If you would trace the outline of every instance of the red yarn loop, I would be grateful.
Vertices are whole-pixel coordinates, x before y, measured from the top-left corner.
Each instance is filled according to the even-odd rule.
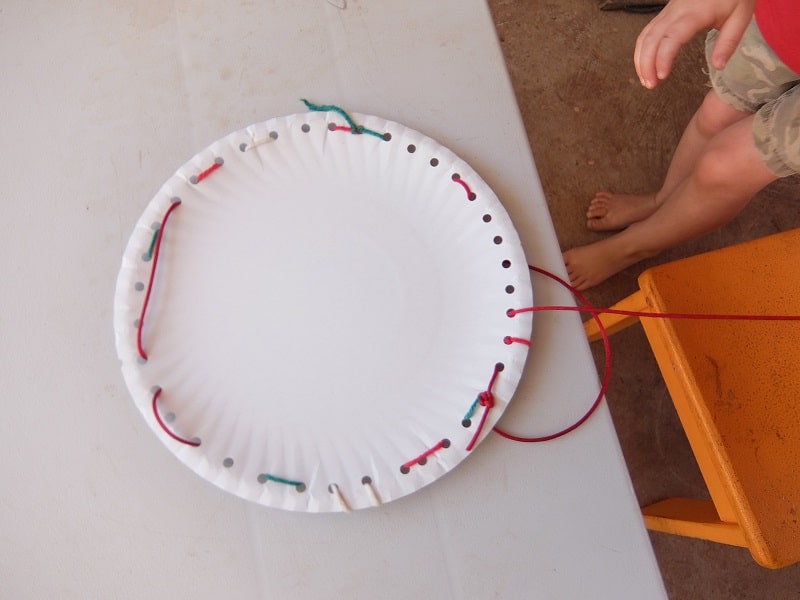
[[[599,393],[585,414],[573,424],[555,433],[537,437],[526,437],[514,435],[495,427],[494,431],[503,437],[515,441],[527,443],[549,441],[563,436],[573,431],[586,422],[595,411],[604,397],[608,387],[611,369],[611,352],[609,338],[599,314],[612,314],[644,318],[752,321],[800,321],[800,315],[716,314],[684,313],[666,313],[633,311],[610,308],[594,308],[579,291],[559,277],[543,269],[529,265],[529,269],[552,279],[570,291],[578,300],[581,306],[538,306],[507,310],[507,316],[513,317],[521,313],[532,312],[555,311],[585,312],[591,315],[598,327],[604,346],[605,362],[603,376]],[[516,341],[524,341],[506,337],[503,342]]]
[[[548,441],[561,437],[575,430],[588,420],[600,404],[607,390],[611,372],[611,351],[608,335],[597,312],[592,312],[592,317],[595,321],[603,339],[605,358],[604,371],[600,389],[594,401],[582,417],[568,427],[554,433],[541,436],[531,437],[518,436],[507,432],[495,426],[493,430],[498,434],[513,441],[528,443],[534,443]],[[590,308],[590,304],[578,290],[556,275],[538,267],[529,265],[530,270],[549,277],[573,293],[582,305],[583,308]],[[510,308],[507,312],[509,317],[513,317],[520,311]]]

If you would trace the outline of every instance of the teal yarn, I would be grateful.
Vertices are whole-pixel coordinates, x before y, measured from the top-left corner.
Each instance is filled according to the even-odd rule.
[[[317,105],[312,103],[305,99],[301,99],[301,102],[303,102],[309,110],[319,112],[335,112],[343,117],[354,133],[360,128],[343,108],[332,105]]]
[[[463,419],[464,421],[468,421],[469,420],[473,417],[479,403],[481,397],[477,397],[468,410]]]
[[[149,260],[152,258],[154,250],[159,235],[160,229],[160,225],[154,232],[150,243],[147,251],[145,254],[145,260]]]
[[[264,473],[262,476],[265,481],[270,481],[287,485],[297,487],[301,486],[305,487],[303,483],[299,481],[290,480]]]
[[[300,99],[309,110],[317,112],[334,112],[338,114],[345,120],[353,134],[367,134],[378,138],[384,141],[388,141],[384,134],[364,127],[356,124],[350,115],[342,108],[334,105],[317,105],[312,103],[305,99]]]

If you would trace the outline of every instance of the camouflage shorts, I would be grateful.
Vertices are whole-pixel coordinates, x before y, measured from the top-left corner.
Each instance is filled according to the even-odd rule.
[[[787,67],[774,53],[765,42],[753,19],[748,27],[736,51],[722,72],[715,69],[710,65],[710,53],[717,35],[716,29],[709,32],[706,41],[706,54],[712,87],[723,100],[735,109],[755,114],[752,129],[756,147],[765,165],[780,178],[800,172],[800,76]]]

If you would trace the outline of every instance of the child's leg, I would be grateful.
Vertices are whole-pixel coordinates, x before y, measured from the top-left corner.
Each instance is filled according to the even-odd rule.
[[[569,250],[563,255],[572,284],[582,290],[597,284],[630,265],[717,228],[735,216],[756,192],[777,178],[764,164],[757,151],[751,130],[754,117],[751,115],[732,124],[707,143],[688,174],[657,207],[651,215],[631,225],[623,231],[597,243]]]
[[[636,195],[613,194],[606,192],[599,192],[590,203],[587,213],[587,228],[594,231],[610,231],[622,229],[651,215],[689,174],[708,142],[717,134],[732,124],[744,118],[750,113],[737,110],[723,101],[715,91],[711,89],[688,124],[677,146],[661,188],[655,193]]]

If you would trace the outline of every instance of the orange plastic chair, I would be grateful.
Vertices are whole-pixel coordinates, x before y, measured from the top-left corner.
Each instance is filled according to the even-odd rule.
[[[775,321],[690,320],[626,317],[605,314],[600,317],[610,334],[639,321],[643,327],[712,499],[669,498],[642,509],[647,529],[704,539],[748,548],[757,563],[774,569],[800,561],[800,321]],[[648,269],[638,279],[640,289],[613,308],[660,313],[800,315],[800,228]],[[584,326],[591,341],[601,337],[592,319]]]

